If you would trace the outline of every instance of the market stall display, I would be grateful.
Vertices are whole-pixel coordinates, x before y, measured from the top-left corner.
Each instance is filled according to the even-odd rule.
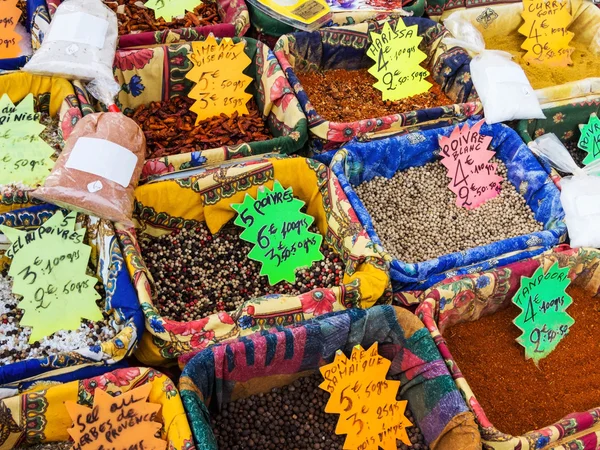
[[[88,407],[92,407],[98,391],[106,392],[113,396],[122,396],[137,388],[151,386],[148,401],[161,407],[159,417],[161,439],[165,440],[169,449],[182,450],[193,448],[194,442],[184,411],[181,398],[175,382],[162,373],[151,368],[128,367],[103,374],[96,377],[78,380],[63,384],[51,383],[41,384],[35,388],[21,394],[0,400],[0,410],[2,414],[4,431],[0,436],[0,449],[52,449],[73,448],[73,442],[67,430],[72,422],[64,402],[71,402]],[[118,429],[119,423],[114,423],[114,429]],[[120,420],[127,425],[127,419]]]
[[[170,43],[181,43],[197,40],[207,36],[211,33],[218,37],[224,37],[243,36],[250,26],[248,11],[244,2],[239,0],[213,1],[198,1],[192,11],[186,11],[168,21],[163,17],[156,17],[156,13],[144,4],[157,2],[153,0],[136,1],[130,0],[103,0],[117,15],[119,25],[118,30],[119,37],[118,48],[123,49],[133,48],[141,46],[155,46]],[[52,17],[62,0],[47,0],[48,7]]]
[[[195,83],[185,77],[194,69],[194,63],[189,58],[193,53],[193,44],[167,45],[149,49],[118,51],[115,60],[115,74],[121,88],[117,102],[125,114],[133,118],[144,130],[147,142],[147,160],[142,175],[142,179],[245,156],[270,152],[287,154],[296,152],[303,147],[307,138],[306,121],[297,100],[271,50],[262,43],[249,38],[238,39],[234,38],[232,43],[243,43],[245,53],[252,61],[245,73],[252,78],[248,91],[253,95],[248,105],[250,115],[233,114],[213,116],[197,123],[193,105],[195,99],[189,97],[197,85],[203,86],[204,82]]]
[[[79,100],[75,93],[73,86],[66,80],[61,78],[32,75],[22,72],[0,75],[0,97],[7,94],[11,102],[17,105],[26,98],[29,94],[33,94],[34,111],[41,114],[41,123],[46,127],[39,137],[57,151],[50,157],[55,160],[60,152],[75,125],[82,118],[82,113],[79,107]],[[0,186],[1,193],[0,202],[0,213],[28,206],[36,201],[30,197],[30,191],[38,185],[27,186],[16,179],[11,182]]]
[[[17,70],[23,66],[34,51],[38,49],[50,22],[50,18],[45,0],[15,0],[14,3],[20,13],[20,17],[16,20],[9,21],[12,23],[13,29],[9,30],[5,27],[2,37],[3,42],[6,39],[10,41],[21,39],[13,45],[18,48],[18,55],[2,56],[2,52],[0,52],[0,73],[6,71]],[[8,30],[11,35],[6,35]],[[8,50],[8,46],[4,47]]]
[[[0,385],[4,388],[19,388],[19,382],[24,380],[54,378],[69,380],[80,378],[88,374],[98,373],[94,366],[104,366],[105,370],[130,354],[135,346],[143,327],[143,318],[132,283],[129,279],[113,226],[110,222],[79,214],[76,223],[76,229],[86,228],[84,243],[92,249],[86,273],[98,280],[97,293],[98,320],[84,320],[76,330],[68,331],[60,330],[33,340],[28,338],[32,332],[32,328],[19,323],[24,317],[24,308],[14,294],[15,274],[7,275],[13,259],[6,253],[23,246],[22,241],[12,242],[13,235],[0,234],[1,246],[0,307],[3,319],[0,324]],[[53,205],[43,204],[0,214],[0,225],[27,231],[49,230],[47,222],[55,214],[62,214],[60,209]],[[48,253],[43,255],[51,258],[41,273],[49,273],[65,260],[59,257],[55,260]],[[37,278],[36,272],[25,271],[28,282]],[[50,297],[52,289],[48,288],[47,293]],[[37,335],[41,333],[33,327]],[[36,290],[36,299],[40,299]]]
[[[496,269],[454,278],[433,287],[425,293],[423,301],[416,313],[429,329],[457,384],[475,415],[485,445],[493,449],[507,448],[532,449],[550,446],[554,448],[592,448],[597,445],[597,430],[598,398],[588,388],[593,382],[595,370],[585,370],[585,365],[594,359],[588,354],[595,346],[586,343],[586,339],[593,339],[594,324],[597,320],[598,251],[594,249],[572,249],[567,246],[561,246],[533,258]],[[569,332],[547,358],[541,360],[537,369],[531,360],[525,361],[522,347],[513,340],[521,333],[511,322],[520,312],[511,302],[521,283],[522,277],[530,277],[541,268],[546,272],[557,263],[559,268],[567,268],[571,285],[565,290],[574,300],[567,311],[576,320]],[[564,357],[583,371],[575,378],[565,369]],[[502,373],[502,383],[489,382],[499,373]],[[564,387],[560,393],[553,388],[557,383]],[[478,352],[476,358],[472,357],[474,351]]]
[[[396,27],[397,20],[364,23],[357,25],[322,29],[318,31],[297,33],[282,36],[275,47],[275,53],[297,95],[308,120],[310,149],[317,153],[338,148],[355,137],[376,137],[381,134],[402,131],[415,127],[427,128],[455,123],[481,112],[481,106],[470,79],[469,68],[470,58],[462,48],[445,44],[445,39],[450,35],[442,26],[427,19],[407,17],[400,19],[407,27],[417,25],[417,35],[422,38],[418,48],[426,54],[426,60],[420,65],[432,74],[428,79],[435,87],[416,102],[409,101],[396,105],[383,102],[370,85],[376,82],[375,78],[364,72],[377,62],[366,54],[373,41],[370,32],[380,32],[386,24]],[[350,112],[341,116],[336,115],[336,109]]]
[[[241,335],[245,335],[277,325],[290,325],[327,312],[348,308],[367,308],[378,303],[390,303],[389,279],[382,257],[374,250],[338,182],[326,166],[305,158],[256,158],[246,162],[210,167],[196,175],[148,183],[137,188],[134,216],[136,229],[118,231],[126,255],[129,271],[136,284],[148,331],[135,355],[147,364],[163,364],[183,354]],[[293,189],[293,195],[306,203],[306,214],[315,218],[314,226],[323,237],[325,260],[298,275],[296,283],[270,286],[258,276],[258,265],[249,261],[246,255],[248,248],[239,239],[240,229],[229,223],[236,215],[231,205],[239,203],[249,194],[254,197],[260,186],[271,187],[275,180]],[[177,254],[185,255],[180,260],[165,264],[166,260]],[[181,291],[176,300],[168,293]],[[212,250],[196,252],[200,248]]]
[[[477,449],[481,445],[470,414],[465,412],[465,406],[452,383],[433,342],[420,321],[408,311],[388,306],[378,306],[367,310],[350,310],[326,315],[289,329],[279,329],[267,334],[256,334],[206,349],[190,360],[183,372],[180,384],[182,396],[195,438],[201,450],[223,448],[224,432],[235,417],[230,414],[251,402],[263,409],[262,415],[249,415],[245,423],[258,431],[267,418],[271,414],[268,436],[275,442],[293,440],[304,431],[309,434],[303,425],[311,425],[310,430],[324,441],[334,438],[326,421],[319,421],[318,426],[310,420],[301,424],[294,423],[295,415],[274,408],[282,395],[290,394],[292,402],[285,404],[293,411],[298,408],[297,419],[303,418],[306,407],[304,401],[311,399],[310,409],[319,417],[323,405],[313,393],[313,389],[323,378],[315,375],[319,367],[331,361],[339,348],[348,355],[354,346],[359,344],[366,348],[379,341],[379,353],[393,363],[387,376],[401,381],[399,395],[407,401],[415,423],[423,434],[422,438],[431,449]],[[428,448],[418,441],[417,430],[408,428],[413,437],[414,448]],[[242,433],[252,436],[252,431],[243,429]],[[281,425],[288,427],[284,433],[279,429]],[[251,448],[263,448],[246,444]],[[278,355],[272,359],[269,354]]]
[[[528,258],[556,245],[565,239],[566,228],[558,190],[538,161],[513,130],[504,125],[481,125],[480,135],[492,137],[490,146],[502,171],[506,170],[500,196],[471,211],[447,205],[453,199],[444,196],[449,180],[437,161],[440,149],[439,136],[451,136],[455,127],[445,127],[364,143],[349,143],[334,156],[331,166],[369,235],[391,264],[390,270],[394,291],[421,291],[446,278],[506,264],[516,260]],[[398,214],[401,207],[390,200],[402,188],[407,218]],[[413,233],[412,241],[400,242],[404,230]],[[466,121],[463,130],[468,126],[475,128],[475,121]],[[422,211],[410,215],[409,206]],[[439,230],[437,235],[430,234],[430,230]],[[375,185],[362,187],[363,183]],[[374,182],[375,177],[384,177]]]

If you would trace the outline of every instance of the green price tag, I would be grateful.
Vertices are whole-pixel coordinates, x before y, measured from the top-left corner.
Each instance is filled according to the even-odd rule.
[[[275,181],[273,191],[263,185],[259,188],[256,200],[247,193],[242,204],[231,204],[232,208],[238,213],[234,223],[239,226],[246,228],[239,237],[255,245],[247,257],[262,263],[261,276],[268,276],[269,284],[274,285],[284,280],[293,283],[295,279],[295,270],[304,267],[309,267],[314,262],[324,258],[320,250],[322,235],[308,231],[309,226],[313,223],[314,218],[300,211],[304,204],[301,200],[294,198],[292,188],[284,189],[279,182]]]
[[[569,268],[559,268],[557,262],[544,274],[543,267],[539,267],[531,278],[522,277],[520,289],[513,298],[513,303],[520,307],[522,311],[512,322],[524,332],[517,340],[525,349],[525,359],[532,359],[536,365],[556,348],[558,344],[568,333],[570,328],[576,321],[565,311],[572,304],[572,299],[565,291],[570,283],[568,276]]]
[[[196,7],[202,4],[201,0],[150,0],[145,3],[145,6],[153,10],[156,18],[164,18],[166,22],[171,22],[174,18],[185,15],[186,11],[193,12]]]
[[[600,120],[596,114],[592,113],[587,124],[585,125],[580,125],[581,135],[577,146],[588,153],[582,163],[586,165],[600,158]]]
[[[30,94],[21,101],[16,108],[6,93],[0,100],[0,185],[20,182],[28,186],[35,186],[41,184],[48,175],[55,163],[50,158],[56,151],[40,138],[39,135],[46,127],[39,123],[40,115],[34,112],[34,96]]]
[[[102,320],[103,316],[95,301],[100,296],[94,288],[97,281],[93,276],[86,275],[86,269],[92,247],[82,243],[86,229],[74,230],[77,213],[73,212],[66,217],[59,211],[45,223],[35,230],[27,232],[1,225],[0,229],[12,243],[5,255],[12,259],[9,274],[13,279],[13,293],[23,297],[18,306],[24,313],[19,325],[32,327],[32,332],[28,342],[32,343],[61,330],[76,330],[80,325],[82,317],[95,322]]]

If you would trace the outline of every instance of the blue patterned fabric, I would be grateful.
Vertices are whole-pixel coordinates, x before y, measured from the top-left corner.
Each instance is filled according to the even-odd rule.
[[[114,369],[115,365],[132,352],[144,329],[144,320],[135,289],[130,278],[115,233],[101,241],[102,250],[98,264],[101,268],[110,267],[102,272],[107,274],[102,280],[105,294],[106,310],[111,310],[111,324],[123,330],[112,339],[114,346],[114,355],[103,352],[99,344],[75,351],[57,354],[44,358],[26,360],[0,367],[0,386],[4,388],[16,388],[20,390],[28,385],[19,382],[28,378],[35,377],[63,382],[86,378]],[[60,208],[54,205],[44,204],[0,214],[0,225],[30,229],[37,228],[53,216]],[[69,212],[63,209],[64,215]]]
[[[394,291],[423,290],[451,276],[490,269],[534,256],[564,241],[566,237],[566,227],[559,192],[546,171],[517,134],[504,124],[484,125],[480,133],[493,137],[490,147],[496,151],[496,156],[506,164],[508,171],[508,179],[523,196],[535,215],[536,220],[544,224],[545,230],[442,256],[428,261],[411,264],[395,259],[391,262],[390,272]],[[449,136],[454,128],[452,126],[362,143],[354,141],[348,144],[334,156],[331,165],[361,222],[376,245],[382,246],[367,210],[352,188],[379,175],[390,179],[396,172],[413,167],[422,166],[437,159],[439,136]],[[472,126],[477,122],[470,120],[468,124]]]
[[[46,29],[50,22],[50,17],[45,0],[26,0],[27,12],[26,29],[31,35],[31,43],[34,49],[40,44],[44,36],[44,32],[41,28]],[[26,56],[21,56],[14,58],[10,58],[0,59],[0,71],[18,70],[25,65],[29,58]]]

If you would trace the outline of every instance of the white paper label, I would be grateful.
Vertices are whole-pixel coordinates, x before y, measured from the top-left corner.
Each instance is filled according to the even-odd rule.
[[[113,142],[101,139],[85,137],[81,137],[77,141],[70,154],[66,164],[66,167],[97,175],[104,178],[119,184],[124,187],[128,186],[137,163],[137,158],[133,152]]]
[[[56,15],[53,19],[51,25],[51,29],[45,41],[66,41],[90,45],[100,49],[104,47],[108,26],[108,21],[92,15],[81,12]]]
[[[500,83],[511,83],[530,84],[524,72],[520,67],[515,64],[511,64],[506,67],[495,66],[486,68],[486,74],[491,84]]]
[[[580,217],[585,217],[600,214],[600,194],[583,194],[577,196],[575,200],[575,204],[577,212]]]

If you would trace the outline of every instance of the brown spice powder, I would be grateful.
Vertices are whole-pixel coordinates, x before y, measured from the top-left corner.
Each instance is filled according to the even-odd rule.
[[[538,89],[565,84],[569,82],[576,81],[591,77],[596,77],[600,75],[600,57],[592,53],[588,50],[587,46],[577,41],[571,41],[570,45],[574,50],[571,55],[573,65],[564,67],[551,67],[541,64],[531,64],[526,62],[522,59],[526,52],[520,48],[524,40],[524,36],[515,32],[507,35],[493,36],[495,38],[486,40],[486,48],[506,51],[513,55],[514,60],[523,68],[533,88]]]
[[[511,303],[508,308],[474,322],[466,322],[445,330],[444,337],[456,362],[491,423],[500,431],[517,436],[553,424],[570,413],[581,412],[600,406],[600,373],[597,369],[597,359],[600,354],[598,343],[600,335],[600,299],[594,298],[581,287],[569,286],[566,291],[574,300],[566,311],[576,320],[568,334],[550,355],[539,362],[539,370],[531,360],[524,360],[524,348],[514,340],[522,333],[511,321],[521,312],[519,308]]]
[[[445,95],[438,84],[434,82],[431,76],[426,79],[433,85],[428,92],[396,101],[382,101],[382,92],[372,86],[378,80],[365,69],[352,70],[337,69],[319,72],[298,73],[298,77],[314,108],[324,119],[335,122],[351,122],[366,119],[375,118],[445,105],[451,105],[455,103]]]
[[[195,126],[197,114],[189,109],[196,101],[183,95],[161,102],[152,102],[147,105],[141,105],[133,113],[127,113],[142,129],[146,138],[146,158],[155,158],[227,146],[239,145],[243,143],[268,140],[272,135],[254,100],[250,100],[247,105],[249,115],[239,115],[235,112],[230,118],[224,114],[208,119],[202,120]]]

